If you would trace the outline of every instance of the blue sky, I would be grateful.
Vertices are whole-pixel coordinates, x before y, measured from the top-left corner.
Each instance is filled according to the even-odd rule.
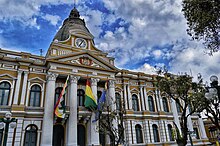
[[[192,42],[186,32],[187,25],[181,10],[181,0],[105,0],[76,0],[76,8],[80,11],[81,18],[85,19],[88,28],[95,38],[95,43],[98,49],[109,53],[110,56],[115,58],[115,63],[118,68],[122,68],[134,71],[141,71],[147,73],[154,73],[154,65],[161,66],[166,65],[172,73],[187,73],[195,76],[200,72],[207,81],[210,75],[215,74],[219,76],[220,69],[218,65],[220,62],[220,53],[216,53],[212,56],[207,55],[201,42]],[[64,19],[67,18],[71,10],[74,6],[74,0],[0,0],[0,48],[10,50],[29,52],[33,54],[40,54],[42,48],[45,54],[53,38],[60,27]]]

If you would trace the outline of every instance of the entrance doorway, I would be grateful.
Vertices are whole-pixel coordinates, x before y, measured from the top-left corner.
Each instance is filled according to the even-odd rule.
[[[82,125],[78,125],[77,128],[77,142],[78,146],[85,146],[86,144],[86,138],[85,133],[86,135],[86,130],[84,126]]]
[[[60,124],[56,124],[58,125],[54,125],[53,128],[53,144],[51,145],[56,146],[64,146],[64,127]]]

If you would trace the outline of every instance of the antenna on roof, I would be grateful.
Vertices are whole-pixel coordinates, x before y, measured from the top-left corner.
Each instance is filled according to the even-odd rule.
[[[40,49],[40,56],[44,55],[43,54],[43,49]]]
[[[74,0],[74,9],[76,5],[76,0]]]

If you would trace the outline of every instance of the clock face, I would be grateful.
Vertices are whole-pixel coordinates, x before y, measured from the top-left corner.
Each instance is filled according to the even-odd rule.
[[[76,38],[75,43],[76,47],[85,49],[87,47],[87,43],[85,39],[81,38]]]

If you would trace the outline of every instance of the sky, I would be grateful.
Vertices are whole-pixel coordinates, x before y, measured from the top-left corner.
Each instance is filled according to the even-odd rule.
[[[75,5],[81,16],[85,21],[88,28],[95,38],[94,40],[97,48],[108,53],[110,57],[114,57],[116,67],[133,71],[138,71],[150,74],[156,73],[154,66],[166,66],[170,72],[177,74],[187,74],[191,75],[196,79],[198,73],[201,73],[205,81],[209,81],[210,75],[217,75],[220,79],[220,67],[218,66],[220,62],[220,53],[218,52],[210,56],[202,44],[202,42],[192,41],[186,32],[187,26],[186,21],[181,10],[181,0],[75,0]],[[26,52],[38,55],[40,55],[40,49],[43,49],[43,54],[45,55],[54,36],[61,26],[64,19],[68,17],[70,12],[74,6],[74,0],[0,0],[0,48],[2,49]]]

